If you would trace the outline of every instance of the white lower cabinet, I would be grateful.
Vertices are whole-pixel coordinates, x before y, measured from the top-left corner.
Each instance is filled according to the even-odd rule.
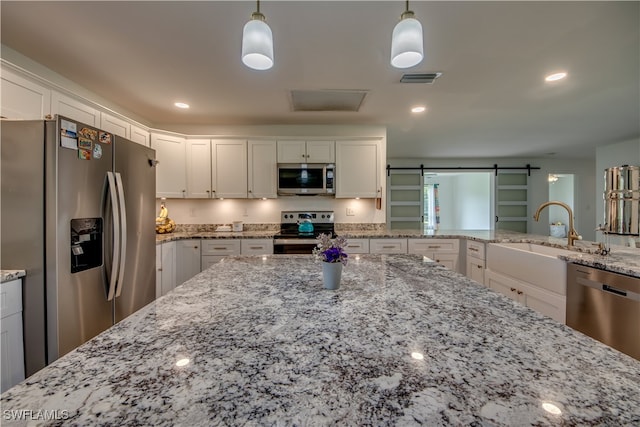
[[[176,242],[176,286],[178,286],[195,276],[201,271],[201,239],[190,239],[188,240],[181,240]]]
[[[202,254],[201,261],[202,270],[204,271],[212,265],[218,262],[224,257],[234,255],[241,255],[241,239],[213,239],[209,240],[203,239],[201,246],[202,246],[201,253]]]
[[[0,344],[1,384],[1,392],[3,392],[21,381],[25,379],[24,363],[22,309],[22,279],[17,279],[4,283],[0,284],[0,318],[1,340]]]
[[[345,249],[347,254],[365,254],[370,253],[370,246],[369,239],[347,239],[347,245]]]
[[[453,271],[459,272],[459,239],[441,239],[419,238],[417,239],[408,239],[408,254],[417,254],[425,256],[433,260],[437,263]]]
[[[157,267],[156,276],[156,298],[157,298],[166,294],[175,288],[176,284],[176,242],[167,242],[156,246],[156,263]]]
[[[407,239],[395,239],[382,238],[378,239],[369,239],[369,249],[370,253],[375,254],[407,254]]]
[[[241,255],[266,255],[273,254],[273,239],[242,239],[241,242]]]
[[[485,280],[484,277],[486,265],[485,256],[485,244],[477,241],[467,240],[466,242],[467,246],[466,251],[466,276],[471,279],[481,284],[485,284]]]
[[[486,285],[490,288],[538,312],[564,324],[566,321],[566,296],[561,295],[539,288],[493,271],[487,269],[484,276]]]

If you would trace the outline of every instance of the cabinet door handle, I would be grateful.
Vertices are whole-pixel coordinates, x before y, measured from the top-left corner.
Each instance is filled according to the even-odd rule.
[[[478,252],[478,249],[477,249],[473,247],[472,247],[467,248],[471,251],[476,252]]]
[[[198,246],[194,246],[194,249],[198,249]]]
[[[511,293],[512,292],[515,292],[516,290],[516,288],[510,288]]]
[[[482,269],[483,267],[481,265],[477,265],[478,270],[479,269]]]
[[[523,291],[517,291],[518,296],[519,295],[522,295],[523,293]]]
[[[158,271],[161,271],[159,272],[163,271],[162,268],[158,268]]]

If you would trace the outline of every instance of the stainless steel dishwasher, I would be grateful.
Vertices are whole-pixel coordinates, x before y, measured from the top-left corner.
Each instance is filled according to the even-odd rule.
[[[567,325],[636,359],[640,360],[640,279],[629,276],[576,264],[569,264],[567,270],[567,287],[566,310]]]

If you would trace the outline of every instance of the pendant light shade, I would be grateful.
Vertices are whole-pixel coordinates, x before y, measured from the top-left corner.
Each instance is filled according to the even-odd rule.
[[[424,56],[423,47],[423,36],[422,27],[419,21],[414,18],[414,13],[408,9],[408,0],[406,3],[406,11],[401,15],[401,19],[395,27],[392,34],[391,59],[391,65],[397,68],[406,68],[414,66],[421,62]]]
[[[265,22],[265,18],[263,14],[259,12],[259,0],[257,3],[257,11],[252,14],[250,21],[246,23],[243,30],[242,53],[242,60],[244,64],[250,68],[257,70],[266,70],[272,68],[274,63],[273,46],[273,39],[271,29]]]

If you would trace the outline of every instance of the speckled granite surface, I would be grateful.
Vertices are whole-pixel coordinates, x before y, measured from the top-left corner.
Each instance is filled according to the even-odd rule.
[[[14,280],[25,276],[27,271],[23,270],[0,270],[0,283],[2,283]]]
[[[55,410],[67,418],[58,424],[81,425],[158,425],[207,426],[220,425],[389,426],[640,425],[640,362],[528,309],[476,283],[415,256],[403,255],[389,256],[369,255],[354,259],[344,270],[341,290],[322,291],[320,266],[307,256],[227,258],[0,396],[4,415],[14,410]],[[551,403],[562,412],[557,416],[543,410],[543,404]],[[187,366],[177,367],[176,360],[189,358]],[[3,425],[25,424],[3,418]],[[412,353],[421,353],[422,359],[411,358]]]
[[[613,247],[611,253],[605,256],[595,254],[583,253],[579,253],[568,255],[560,255],[559,258],[570,262],[615,272],[635,277],[640,277],[640,249],[623,247]]]

